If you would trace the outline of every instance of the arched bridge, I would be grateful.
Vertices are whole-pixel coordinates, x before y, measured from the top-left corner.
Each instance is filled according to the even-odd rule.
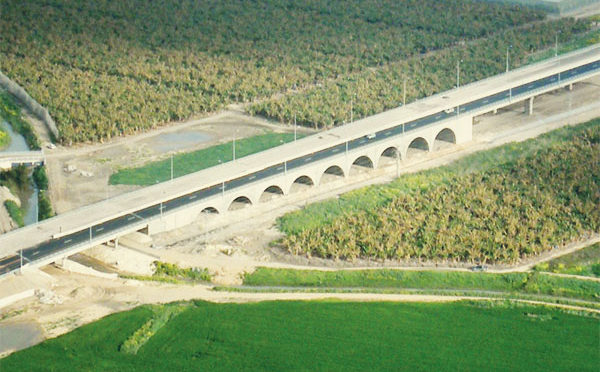
[[[29,226],[0,236],[0,270],[0,275],[18,267],[20,256],[14,254],[23,248],[23,258],[28,262],[40,265],[142,228],[152,233],[183,226],[206,213],[223,213],[255,204],[266,203],[278,196],[290,194],[387,164],[417,158],[422,154],[454,144],[466,143],[471,140],[473,117],[524,100],[526,113],[533,109],[533,97],[600,74],[600,44],[564,56],[528,66],[446,92],[272,149],[166,182],[129,193],[57,216],[34,226]]]

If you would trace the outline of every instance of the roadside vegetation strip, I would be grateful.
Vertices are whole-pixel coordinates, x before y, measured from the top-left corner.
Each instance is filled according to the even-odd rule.
[[[558,46],[558,53],[559,55],[596,44],[600,44],[600,29],[597,28],[590,31],[575,35],[569,40],[563,43],[561,42]],[[527,59],[527,64],[537,62],[554,57],[556,52],[555,48],[551,47],[539,52],[531,54]]]
[[[30,150],[39,150],[40,146],[39,141],[31,124],[22,118],[21,107],[16,103],[14,98],[9,93],[4,90],[0,89],[0,119],[2,119],[9,123],[14,131],[20,134],[24,137],[27,144]]]
[[[444,303],[345,302],[339,301],[279,301],[242,304],[219,304],[196,301],[177,316],[172,318],[139,349],[136,355],[129,355],[119,351],[119,346],[153,316],[151,308],[146,306],[109,316],[77,329],[72,332],[0,359],[0,369],[36,371],[47,370],[142,370],[146,371],[193,370],[230,371],[237,370],[484,370],[537,371],[562,370],[595,371],[597,367],[597,318],[585,312],[577,312],[509,302],[468,301]]]
[[[600,278],[600,243],[597,243],[590,246],[564,256],[559,257],[550,261],[538,264],[533,269],[535,271],[584,276]]]
[[[137,354],[138,350],[143,346],[163,327],[172,319],[185,310],[189,306],[175,303],[175,304],[149,306],[153,312],[153,316],[120,345],[119,350],[122,352],[129,354]]]
[[[235,0],[213,2],[181,1],[176,4],[138,0],[123,2],[102,1],[102,6],[80,0],[28,1],[28,12],[22,13],[22,2],[18,0],[3,0],[0,33],[4,36],[0,43],[0,70],[17,82],[51,113],[57,122],[64,143],[94,141],[153,128],[162,123],[187,118],[195,114],[215,111],[233,102],[249,102],[315,84],[431,51],[449,48],[462,41],[483,38],[498,31],[539,21],[545,18],[544,12],[526,7],[503,4],[455,0],[441,2],[437,0],[367,0],[292,2],[280,0],[251,3]]]
[[[260,267],[252,273],[244,275],[243,285],[251,287],[300,288],[391,289],[468,291],[472,290],[496,292],[521,293],[546,295],[569,298],[575,298],[594,301],[600,301],[600,282],[596,282],[572,278],[560,277],[533,272],[525,273],[485,273],[454,271],[399,270],[389,269],[355,270],[345,270],[331,271],[279,269]]]
[[[233,142],[228,142],[196,151],[173,155],[173,169],[174,177],[178,177],[227,162],[233,159]],[[109,184],[148,185],[169,180],[171,173],[171,158],[155,162],[151,162],[141,167],[120,169],[109,177]],[[236,140],[236,158],[247,156],[294,140],[294,133],[268,133],[260,135]],[[296,137],[301,138],[303,134]]]
[[[556,30],[561,32],[561,44],[588,32],[593,24],[588,20],[561,19],[552,21],[537,23],[523,28],[503,30],[494,35],[450,48],[394,61],[374,69],[357,71],[295,94],[288,94],[255,103],[248,108],[249,112],[285,122],[291,122],[296,115],[299,124],[317,128],[327,128],[350,121],[350,102],[353,102],[352,112],[354,120],[372,115],[383,111],[401,106],[404,98],[403,85],[407,82],[406,100],[409,102],[451,89],[456,85],[456,61],[461,60],[460,68],[461,74],[460,81],[462,85],[505,72],[506,52],[509,48],[510,65],[511,69],[527,64],[530,53],[555,48],[555,34],[547,30]]]
[[[515,263],[518,259],[535,255],[600,230],[600,178],[596,177],[600,156],[600,119],[543,137],[540,143],[533,140],[518,144],[511,144],[480,154],[476,154],[449,166],[400,178],[388,185],[370,187],[352,192],[340,199],[318,204],[279,218],[279,226],[286,235],[279,243],[292,254],[351,260],[358,258],[397,259],[457,260],[465,262],[492,262]],[[507,161],[497,155],[509,154]],[[456,170],[458,166],[467,166],[466,170]]]
[[[126,279],[130,279],[144,281],[155,281],[167,283],[178,284],[205,282],[211,282],[213,275],[205,268],[182,268],[175,264],[158,261],[154,261],[154,271],[153,275],[136,275],[120,274],[119,277]]]

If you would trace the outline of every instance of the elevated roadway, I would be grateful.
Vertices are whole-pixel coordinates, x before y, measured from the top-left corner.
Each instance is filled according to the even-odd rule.
[[[261,192],[290,193],[297,184],[318,184],[318,177],[334,168],[345,177],[353,165],[376,166],[380,156],[391,150],[395,159],[407,157],[410,148],[432,149],[435,141],[446,134],[445,139],[455,143],[468,142],[471,138],[472,120],[474,116],[520,101],[527,101],[527,109],[532,107],[532,99],[537,95],[566,86],[600,73],[600,44],[562,56],[524,67],[452,90],[281,146],[163,183],[121,195],[111,199],[65,213],[35,225],[19,229],[0,236],[0,275],[17,269],[21,263],[20,250],[24,262],[39,265],[54,261],[58,258],[119,237],[130,232],[143,229],[154,232],[182,226],[192,221],[201,212],[224,212],[236,202],[256,203]]]

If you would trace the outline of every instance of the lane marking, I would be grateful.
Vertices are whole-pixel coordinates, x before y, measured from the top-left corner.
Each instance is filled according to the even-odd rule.
[[[128,221],[134,220],[136,217],[134,216],[130,216],[132,217],[128,217],[127,220]]]
[[[193,195],[188,198],[191,200],[197,198],[197,195]]]
[[[70,243],[72,240],[73,239],[69,239],[67,240],[66,240],[62,243],[66,244]]]
[[[250,175],[249,180],[252,180],[256,178],[256,176],[254,175],[252,176],[251,177]]]
[[[99,227],[101,228],[97,228],[96,231],[98,232],[104,230],[104,227]]]
[[[32,252],[32,256],[35,256],[39,254],[41,252],[37,251],[33,253]]]

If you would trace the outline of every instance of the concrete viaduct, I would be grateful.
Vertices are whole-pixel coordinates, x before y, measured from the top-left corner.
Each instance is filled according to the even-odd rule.
[[[395,163],[398,168],[403,162],[451,144],[463,144],[471,141],[473,117],[524,100],[526,113],[533,109],[533,96],[566,87],[600,73],[600,44],[563,56],[525,67],[452,90],[281,146],[169,181],[115,197],[111,199],[62,214],[33,226],[28,226],[0,236],[0,275],[16,270],[21,257],[37,266],[117,238],[133,231],[145,231],[152,234],[184,226],[210,213],[224,213],[254,204],[268,203],[272,198],[297,192],[345,177],[352,177],[354,173]]]

